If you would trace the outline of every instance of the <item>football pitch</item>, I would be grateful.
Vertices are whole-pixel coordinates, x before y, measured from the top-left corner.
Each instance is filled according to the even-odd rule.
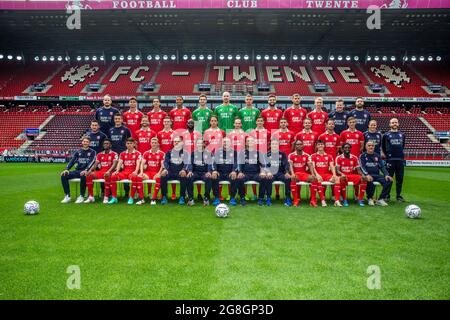
[[[450,299],[450,170],[446,168],[406,168],[404,189],[405,205],[391,201],[389,207],[359,207],[352,202],[349,208],[310,208],[304,202],[300,208],[286,208],[280,202],[268,208],[250,204],[245,207],[232,207],[229,218],[221,219],[214,216],[214,207],[169,205],[165,206],[129,206],[124,201],[111,207],[101,204],[60,204],[63,195],[59,177],[62,165],[28,164],[0,164],[0,248],[0,299],[282,299]],[[24,216],[22,207],[27,200],[37,200],[41,206],[41,214],[34,216]],[[404,208],[412,202],[422,208],[422,219],[405,218]]]

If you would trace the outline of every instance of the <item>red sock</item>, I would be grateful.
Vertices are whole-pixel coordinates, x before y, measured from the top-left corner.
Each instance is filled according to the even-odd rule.
[[[316,202],[316,193],[318,189],[318,183],[316,182],[312,182],[310,185],[310,192],[311,202]]]
[[[140,199],[144,199],[143,184],[143,179],[139,177],[136,177],[135,180],[137,185],[137,189],[139,196]]]
[[[339,201],[340,197],[340,193],[341,189],[340,183],[336,183],[333,187],[334,197],[335,197],[335,201]]]
[[[319,197],[321,201],[324,201],[325,199],[325,191],[324,193],[325,189],[324,187],[321,183],[317,183],[316,187],[319,194]]]
[[[109,178],[110,179],[105,179],[104,188],[104,195],[105,197],[109,197],[110,193],[111,183],[111,179]]]
[[[197,184],[197,191],[198,195],[201,195],[201,187],[202,185],[201,184]]]
[[[131,187],[131,188],[129,197],[134,199],[134,198],[136,191],[137,183],[136,178],[138,177],[131,177],[131,182],[132,180]]]
[[[117,187],[118,175],[113,175],[111,179],[111,184],[110,184],[112,196],[113,198],[117,198]]]
[[[93,177],[92,175],[88,175],[87,177],[86,175],[86,184],[88,191],[88,195],[92,197],[93,195]]]
[[[297,192],[297,188],[299,188],[302,186],[297,186],[296,182],[294,181],[292,181],[291,184],[291,192],[293,196],[294,205],[295,203],[296,205],[299,201],[298,193]]]
[[[341,187],[341,193],[343,200],[347,200],[347,182],[344,182],[342,180],[340,185]]]
[[[254,184],[252,186],[253,195],[257,195],[257,186],[258,185]]]
[[[219,184],[219,199],[222,200],[224,199],[222,195],[222,186],[223,185]]]
[[[175,198],[176,196],[176,184],[174,183],[171,184],[172,192],[172,198]]]
[[[157,179],[154,187],[154,191],[153,195],[152,200],[156,200],[160,187],[160,183],[159,179]]]
[[[277,197],[281,196],[280,195],[279,191],[280,189],[280,185],[275,185],[275,192]]]
[[[364,197],[366,190],[367,185],[366,181],[362,181],[359,186],[359,193],[358,200],[362,201],[364,198]]]

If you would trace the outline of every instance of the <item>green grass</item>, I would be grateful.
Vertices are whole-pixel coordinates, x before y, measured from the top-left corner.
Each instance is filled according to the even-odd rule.
[[[422,208],[422,219],[414,220],[404,218],[404,204],[394,203],[388,207],[360,208],[353,204],[348,208],[286,208],[280,204],[261,208],[254,204],[233,208],[228,219],[215,218],[212,207],[204,208],[199,205],[192,208],[175,205],[131,207],[122,202],[117,206],[60,204],[63,195],[58,174],[62,167],[58,165],[0,164],[1,195],[0,234],[0,299],[450,299],[450,215],[449,210],[450,170],[442,168],[406,168],[404,197]],[[69,265],[78,265],[81,270],[81,290],[70,290],[65,286],[69,275],[65,272]],[[367,289],[367,267],[375,264],[381,268],[381,290]],[[23,204],[32,198],[40,202],[42,212],[36,216],[25,216],[22,212]]]

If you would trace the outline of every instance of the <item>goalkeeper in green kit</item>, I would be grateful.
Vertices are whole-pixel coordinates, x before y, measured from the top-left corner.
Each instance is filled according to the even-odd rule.
[[[205,130],[209,128],[210,123],[210,119],[213,114],[213,111],[207,107],[206,102],[207,104],[207,98],[205,94],[201,94],[199,97],[199,107],[193,111],[192,115],[192,119],[193,119],[195,124],[195,128],[194,130],[202,133],[203,134]]]
[[[222,96],[223,103],[215,108],[214,113],[218,118],[218,127],[226,133],[230,130],[234,129],[234,121],[237,116],[238,118],[238,108],[234,105],[230,104],[230,92],[224,92]]]
[[[248,133],[249,132],[256,128],[256,120],[260,115],[260,110],[254,107],[253,104],[253,98],[251,94],[247,94],[245,100],[246,106],[239,110],[238,115],[242,122],[242,127],[243,131]]]

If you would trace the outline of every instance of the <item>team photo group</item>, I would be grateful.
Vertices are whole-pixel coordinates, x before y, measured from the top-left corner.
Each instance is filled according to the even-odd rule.
[[[301,106],[301,95],[292,94],[292,106],[283,110],[277,107],[277,97],[269,94],[267,108],[260,110],[254,106],[253,98],[250,94],[245,97],[245,105],[240,110],[230,102],[230,93],[224,91],[221,104],[212,109],[207,104],[207,95],[199,95],[199,106],[192,112],[184,105],[183,96],[176,97],[176,106],[168,113],[162,110],[159,98],[153,99],[153,109],[145,115],[138,108],[138,101],[134,98],[129,99],[129,110],[122,113],[112,106],[110,95],[104,95],[103,106],[96,110],[95,118],[81,139],[81,148],[75,152],[60,177],[65,196],[61,203],[71,203],[70,181],[80,181],[80,192],[74,203],[95,203],[94,184],[98,183],[97,194],[102,196],[105,204],[118,204],[118,193],[124,192],[129,204],[144,205],[147,198],[151,205],[164,204],[177,199],[179,205],[194,205],[194,190],[198,190],[196,200],[205,205],[217,205],[227,200],[231,206],[246,205],[248,200],[255,200],[260,206],[272,204],[272,199],[281,200],[287,206],[299,206],[303,201],[313,207],[327,207],[326,192],[329,187],[333,206],[347,207],[351,196],[359,206],[388,206],[394,176],[396,187],[396,201],[404,202],[401,192],[403,181],[405,136],[399,129],[398,118],[389,119],[390,130],[382,134],[368,111],[364,109],[364,100],[358,97],[352,110],[346,111],[343,99],[336,99],[335,110],[329,113],[325,110],[323,98],[314,99],[314,109],[310,112]],[[382,189],[376,193],[377,185]]]

